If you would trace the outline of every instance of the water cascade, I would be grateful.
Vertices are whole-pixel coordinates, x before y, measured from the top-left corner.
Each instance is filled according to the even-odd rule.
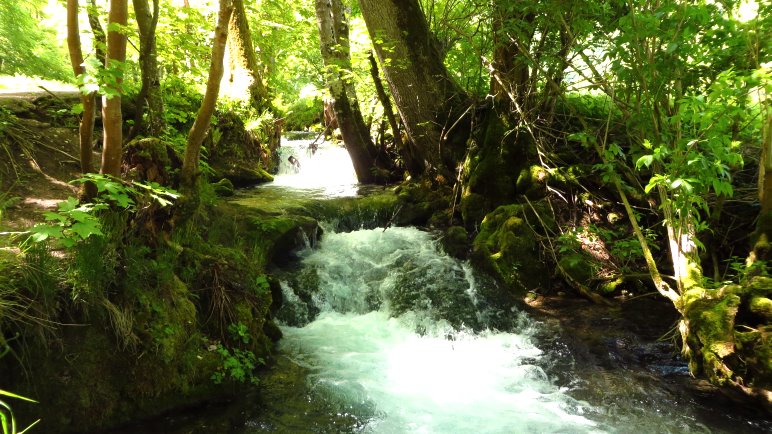
[[[281,316],[287,324],[280,349],[297,363],[310,370],[309,385],[316,398],[331,402],[341,411],[353,414],[369,433],[423,432],[442,433],[465,432],[593,432],[597,424],[584,416],[587,405],[572,398],[549,380],[541,367],[534,363],[543,353],[531,342],[529,321],[521,315],[510,313],[519,327],[517,331],[494,331],[487,327],[474,273],[468,266],[438,252],[430,234],[411,228],[389,228],[327,235],[319,249],[303,252],[303,269],[293,281],[284,283],[285,309]],[[304,303],[296,292],[312,295]]]

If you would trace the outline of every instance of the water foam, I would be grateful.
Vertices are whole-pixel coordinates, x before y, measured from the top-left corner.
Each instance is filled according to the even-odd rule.
[[[283,327],[282,351],[310,370],[309,385],[318,399],[327,400],[341,412],[356,415],[365,425],[365,432],[391,433],[402,432],[431,433],[592,432],[597,430],[594,423],[584,416],[588,406],[573,399],[563,390],[552,383],[543,370],[532,362],[542,356],[527,330],[511,333],[486,330],[475,333],[460,320],[442,316],[456,314],[443,305],[445,293],[450,293],[449,300],[458,305],[459,297],[465,297],[473,308],[477,303],[476,284],[469,267],[439,252],[430,234],[411,228],[391,228],[359,231],[345,234],[327,234],[317,249],[303,253],[304,266],[315,268],[319,278],[314,302],[321,313],[304,327]],[[419,285],[411,286],[403,276],[418,279]],[[395,305],[411,308],[394,313]],[[470,318],[462,312],[458,318]]]

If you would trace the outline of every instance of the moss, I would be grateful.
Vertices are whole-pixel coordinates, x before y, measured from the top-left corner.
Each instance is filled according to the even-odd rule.
[[[762,318],[768,323],[772,322],[772,300],[766,297],[758,296],[750,299],[749,305],[749,310],[754,314]]]
[[[229,197],[234,195],[234,185],[230,180],[226,178],[222,178],[217,182],[211,185],[213,188],[216,195],[222,197]]]
[[[175,151],[173,146],[157,138],[139,138],[131,141],[124,147],[123,170],[125,177],[135,180],[156,182],[163,185],[172,185],[177,172],[181,167],[181,160]]]
[[[595,266],[587,256],[580,253],[572,253],[560,258],[559,263],[564,272],[577,282],[583,285],[587,286],[594,277],[595,273]]]
[[[549,171],[541,166],[537,165],[533,165],[529,167],[521,170],[516,183],[517,191],[532,199],[543,197],[546,195],[546,191],[547,183],[551,180],[551,175]]]
[[[480,194],[469,192],[471,191],[465,191],[462,195],[460,206],[462,217],[465,225],[470,228],[475,226],[482,221],[486,214],[486,202],[484,196]]]
[[[465,228],[458,226],[450,226],[444,233],[441,242],[444,251],[450,256],[461,259],[466,259],[469,253],[471,246],[469,239],[469,235]]]
[[[605,294],[611,294],[617,291],[619,288],[626,280],[622,277],[606,282],[600,285],[600,291]]]
[[[473,241],[472,259],[478,264],[506,283],[518,298],[524,296],[527,292],[541,287],[545,284],[548,274],[544,263],[540,260],[535,230],[543,230],[540,221],[528,205],[502,205],[486,216],[482,222],[479,233]],[[535,206],[544,221],[549,222],[544,203],[538,202]]]

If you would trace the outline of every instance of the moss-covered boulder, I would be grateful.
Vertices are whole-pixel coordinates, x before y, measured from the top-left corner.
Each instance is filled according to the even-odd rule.
[[[463,226],[452,226],[445,230],[441,239],[441,245],[446,253],[451,256],[462,260],[467,258],[471,249],[471,245],[468,232]]]
[[[222,179],[211,185],[214,191],[217,196],[224,197],[228,197],[233,196],[235,192],[235,188],[233,184],[230,180],[226,178],[222,178]]]
[[[473,242],[472,259],[483,268],[504,282],[513,296],[522,297],[528,292],[541,288],[545,284],[549,274],[545,264],[540,256],[539,245],[537,238],[545,229],[542,224],[552,225],[548,206],[542,202],[537,202],[532,209],[528,204],[514,204],[499,207],[483,219],[479,232]]]
[[[693,373],[706,376],[715,384],[735,387],[761,398],[771,404],[772,391],[772,326],[766,312],[768,298],[772,293],[772,278],[757,277],[741,285],[733,284],[716,289],[692,288],[683,294],[680,300],[683,318],[680,328],[684,342],[683,350],[689,361],[690,369]]]
[[[215,170],[216,176],[228,179],[235,187],[246,187],[273,181],[273,176],[259,166],[241,162],[231,162],[233,163],[224,164],[220,166]]]
[[[277,169],[277,156],[278,138],[275,133],[276,128],[280,131],[281,125],[269,120],[262,122],[253,130],[248,130],[243,120],[238,114],[231,112],[217,112],[216,121],[207,139],[206,146],[209,151],[207,161],[215,174],[215,178],[227,178],[237,187],[244,187],[272,181],[274,177],[268,172]]]

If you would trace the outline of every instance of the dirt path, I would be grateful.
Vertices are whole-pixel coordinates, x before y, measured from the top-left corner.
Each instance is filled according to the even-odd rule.
[[[77,194],[77,189],[68,183],[79,174],[78,118],[70,110],[79,100],[78,92],[74,87],[70,89],[57,88],[51,91],[32,86],[25,88],[20,87],[0,89],[0,205],[3,209],[0,232],[24,230],[43,218],[41,211],[54,209],[59,201]]]

